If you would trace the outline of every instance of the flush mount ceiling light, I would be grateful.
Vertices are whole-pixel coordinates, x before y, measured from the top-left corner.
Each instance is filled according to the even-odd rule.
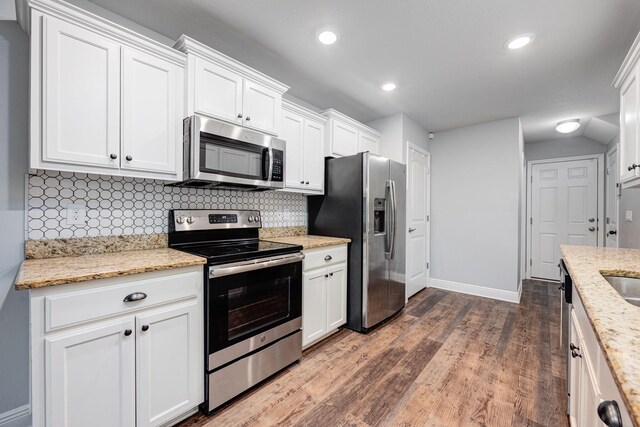
[[[516,50],[524,47],[530,44],[534,40],[535,36],[533,33],[526,33],[515,36],[508,40],[505,44],[506,48],[510,50]]]
[[[392,82],[389,82],[384,84],[380,87],[385,91],[392,91],[396,88],[396,84]]]
[[[569,120],[559,121],[556,127],[556,131],[560,133],[569,133],[573,132],[579,128],[580,126],[579,119],[571,119]]]
[[[329,45],[336,43],[339,37],[337,32],[333,30],[327,29],[325,29],[318,32],[317,37],[318,39],[322,44]]]

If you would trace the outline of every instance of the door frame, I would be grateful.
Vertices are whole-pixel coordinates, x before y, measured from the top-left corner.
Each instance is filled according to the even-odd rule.
[[[620,155],[620,144],[616,143],[606,152],[605,157],[605,192],[608,192],[609,175],[606,172],[608,168],[608,163],[607,161],[613,151],[616,151],[616,165],[618,169],[618,177],[619,179],[620,163],[621,160]],[[622,188],[621,189],[622,184],[618,178],[616,190],[615,201],[617,208],[618,215],[617,222],[618,232],[620,228],[620,196]],[[605,244],[606,242],[606,219],[609,215],[608,209],[605,209]],[[620,236],[618,233],[615,248],[619,247],[619,240]],[[610,196],[606,193],[607,198]],[[605,198],[605,204],[607,201]]]
[[[426,233],[426,261],[428,264],[428,268],[426,269],[427,279],[426,288],[431,287],[431,259],[431,224],[430,217],[431,203],[430,199],[431,175],[431,156],[429,151],[407,140],[405,150],[405,164],[408,168],[410,148],[422,154],[427,157],[427,165],[428,169],[426,189],[427,193],[426,198],[426,207],[427,221],[425,233]],[[408,231],[409,217],[408,209],[405,209],[405,219],[407,226],[405,229],[405,284],[408,273],[408,255],[409,235]],[[407,174],[406,187],[407,198],[411,193],[410,192],[408,175]],[[405,301],[408,301],[407,295],[405,289]]]
[[[532,245],[532,190],[531,186],[532,180],[532,167],[535,165],[584,160],[597,160],[597,205],[598,218],[597,247],[601,247],[604,245],[605,231],[604,223],[605,219],[604,204],[604,193],[605,185],[604,180],[605,176],[604,172],[605,158],[605,154],[594,154],[592,155],[575,156],[527,161],[527,174],[526,191],[527,195],[526,220],[527,239],[525,262],[525,279],[531,279]]]

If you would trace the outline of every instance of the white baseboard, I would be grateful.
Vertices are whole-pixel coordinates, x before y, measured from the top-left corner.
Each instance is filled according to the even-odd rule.
[[[520,286],[520,291],[507,291],[475,285],[462,283],[451,281],[432,278],[430,281],[430,287],[467,294],[500,300],[519,304],[522,286]]]
[[[0,414],[0,426],[5,427],[23,427],[31,425],[30,412],[30,404],[26,404],[21,406],[5,412]]]

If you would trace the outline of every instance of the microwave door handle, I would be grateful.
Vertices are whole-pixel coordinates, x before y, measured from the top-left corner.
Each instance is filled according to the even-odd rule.
[[[262,180],[264,181],[268,181],[271,174],[271,161],[270,150],[268,147],[264,147],[262,151]]]

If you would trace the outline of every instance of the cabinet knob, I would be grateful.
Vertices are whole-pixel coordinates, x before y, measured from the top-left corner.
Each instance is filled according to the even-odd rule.
[[[127,161],[132,161],[133,159],[131,155],[127,155],[126,158]]]
[[[310,185],[308,184],[311,182],[307,181],[305,183],[306,185]]]
[[[113,153],[111,155],[110,153],[110,158],[114,160],[117,159],[118,155],[117,157],[117,154]]]
[[[147,331],[149,329],[149,325],[143,325],[141,328],[142,331]]]
[[[576,351],[575,349],[571,351],[571,355],[573,359],[574,358],[578,357],[582,358],[582,357],[577,351],[577,349]]]
[[[611,400],[601,402],[598,406],[597,411],[600,418],[606,426],[611,427],[623,427],[622,418],[620,410],[618,405],[616,401]]]
[[[324,277],[327,278],[330,276],[327,274],[325,274]]]
[[[638,167],[640,166],[638,165],[634,163],[635,164],[633,164],[629,166],[628,167],[628,171],[634,170]]]
[[[617,235],[617,231],[615,230],[611,230],[607,233],[610,235]]]
[[[132,334],[132,330],[131,329],[127,329],[124,331],[124,335],[126,336],[130,336]]]
[[[330,275],[328,276],[332,276],[331,277],[335,274],[333,272],[328,274]]]
[[[240,112],[237,116],[238,118],[242,118],[243,116]]]
[[[300,181],[300,184],[304,184],[304,181]]]
[[[330,255],[326,255],[324,258],[325,261],[329,261],[332,260],[332,256]]]
[[[579,350],[579,347],[576,346],[572,343],[570,343],[570,347],[569,345],[570,350]]]
[[[250,121],[250,116],[247,116],[245,120],[248,121]]]

